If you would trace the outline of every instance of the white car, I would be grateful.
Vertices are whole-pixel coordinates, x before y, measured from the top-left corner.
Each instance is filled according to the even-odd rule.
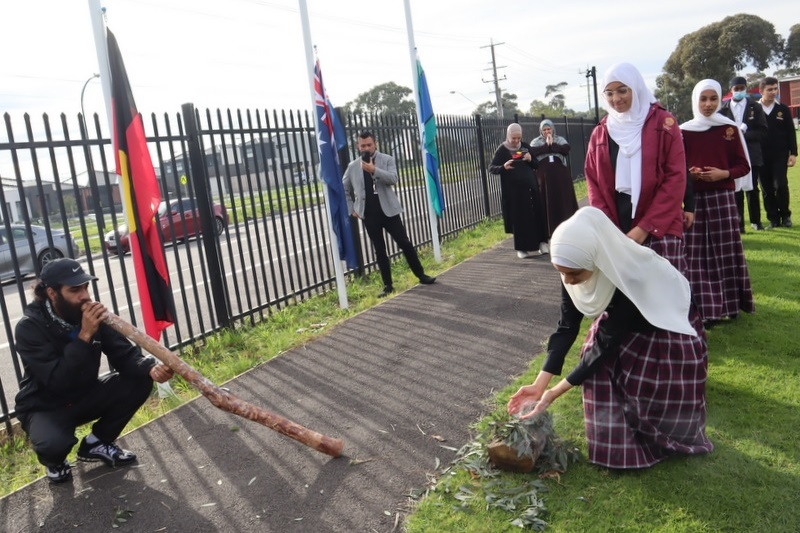
[[[52,246],[48,239],[46,228],[39,226],[10,225],[11,240],[9,237],[8,229],[4,223],[0,222],[0,279],[5,280],[16,277],[15,263],[21,277],[40,272],[42,267],[47,263],[57,258],[66,257],[77,258],[80,253],[78,245],[72,237],[61,230],[51,228]],[[30,240],[34,244],[32,249]]]

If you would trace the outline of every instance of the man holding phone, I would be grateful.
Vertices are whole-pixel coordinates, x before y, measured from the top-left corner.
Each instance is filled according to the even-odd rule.
[[[408,236],[400,216],[403,209],[393,187],[399,180],[395,161],[392,156],[377,151],[374,135],[367,130],[359,134],[358,145],[361,158],[350,163],[344,174],[343,181],[349,211],[351,216],[361,219],[372,242],[384,287],[378,297],[384,297],[393,292],[391,266],[388,256],[383,232],[384,228],[402,251],[412,271],[422,284],[433,284],[437,278],[426,275],[417,253]]]

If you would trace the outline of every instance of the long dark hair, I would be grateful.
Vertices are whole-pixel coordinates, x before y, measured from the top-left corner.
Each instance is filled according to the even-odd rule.
[[[63,284],[54,284],[49,286],[45,284],[41,279],[37,278],[32,285],[32,294],[33,298],[36,302],[41,303],[47,301],[48,297],[46,290],[49,287],[50,287],[59,292],[62,286],[63,288]]]

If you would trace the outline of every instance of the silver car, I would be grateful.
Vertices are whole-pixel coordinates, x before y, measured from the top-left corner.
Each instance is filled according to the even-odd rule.
[[[56,258],[67,257],[77,258],[79,254],[79,249],[77,244],[71,236],[58,229],[51,229],[52,239],[52,247],[48,240],[46,229],[40,226],[11,225],[10,230],[12,238],[10,241],[6,225],[0,222],[0,279],[5,280],[16,277],[14,260],[12,254],[12,245],[15,252],[20,276],[24,276],[40,272],[42,267],[47,263]],[[30,246],[29,234],[33,243],[33,251]]]

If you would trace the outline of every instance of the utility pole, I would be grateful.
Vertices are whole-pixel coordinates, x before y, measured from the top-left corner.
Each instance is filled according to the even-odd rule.
[[[487,70],[492,70],[493,74],[493,80],[481,80],[485,83],[494,83],[494,90],[498,112],[498,117],[503,118],[504,116],[503,111],[501,90],[498,82],[506,79],[505,74],[502,79],[498,79],[497,70],[499,68],[507,68],[503,66],[498,67],[496,64],[495,47],[505,43],[494,43],[490,38],[490,45],[479,47],[482,48],[491,48],[492,68]]]
[[[597,82],[596,67],[592,65],[591,69],[587,68],[586,73],[587,81],[590,76],[593,81],[594,93],[595,115],[597,124],[600,120],[599,113],[599,107],[597,86]],[[587,89],[588,92],[588,86]]]

